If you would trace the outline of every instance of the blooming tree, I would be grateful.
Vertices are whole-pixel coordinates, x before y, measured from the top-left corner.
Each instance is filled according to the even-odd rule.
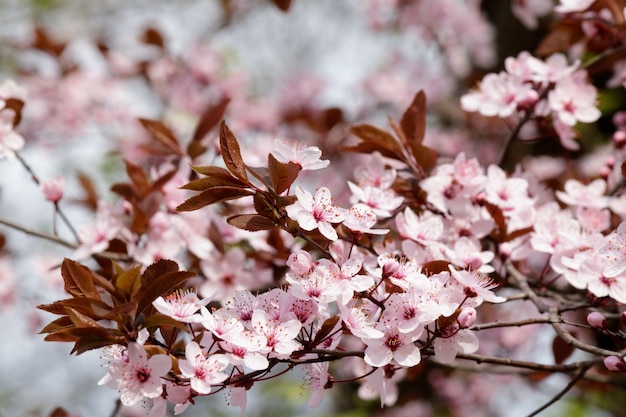
[[[421,415],[437,415],[437,407],[406,388],[412,383],[427,387],[451,415],[471,415],[488,401],[459,402],[455,381],[474,382],[477,374],[489,373],[519,377],[531,383],[556,373],[569,378],[558,391],[530,414],[538,414],[570,392],[583,397],[581,386],[623,393],[626,369],[626,153],[626,125],[623,104],[626,5],[620,0],[550,1],[511,1],[511,13],[532,30],[544,19],[552,19],[552,25],[535,49],[504,58],[502,70],[488,73],[452,100],[455,111],[445,110],[442,90],[420,90],[406,99],[405,85],[395,88],[389,77],[408,77],[404,60],[364,84],[370,97],[355,120],[340,110],[312,104],[314,80],[276,104],[246,94],[240,75],[220,73],[220,57],[206,45],[197,46],[199,53],[181,58],[167,50],[162,33],[149,27],[142,38],[155,54],[137,63],[102,46],[101,53],[112,71],[110,85],[139,76],[166,107],[196,114],[197,119],[186,137],[171,119],[117,117],[137,139],[118,143],[128,179],[111,185],[114,201],[97,196],[90,178],[80,177],[94,221],[77,228],[67,211],[64,177],[40,178],[21,152],[25,146],[44,146],[34,138],[42,115],[29,116],[28,108],[53,92],[34,75],[0,85],[0,156],[25,168],[54,208],[54,233],[49,234],[0,218],[1,224],[66,246],[73,252],[59,263],[65,297],[37,307],[57,316],[40,330],[47,341],[73,343],[72,354],[102,348],[108,367],[99,383],[119,391],[121,406],[145,403],[150,416],[184,413],[198,398],[226,391],[229,404],[246,413],[247,396],[265,381],[302,367],[311,410],[324,402],[324,392],[346,386],[388,408],[422,404]],[[375,31],[395,27],[434,41],[446,59],[449,89],[456,90],[474,66],[490,67],[495,59],[492,30],[477,2],[377,1],[360,2]],[[96,99],[73,100],[76,109],[55,108],[62,117],[86,113],[107,122],[115,103],[103,90]],[[406,106],[387,126],[362,121],[381,110],[371,100]],[[54,42],[42,32],[28,48],[48,51],[63,69],[65,59]],[[549,337],[553,351],[528,354],[533,339]],[[278,125],[311,141],[269,138]],[[234,2],[223,2],[231,19],[250,11]],[[63,82],[89,83],[68,69],[58,77]],[[288,15],[292,1],[274,1]],[[59,408],[52,415],[70,415]],[[60,221],[67,234],[56,231]]]

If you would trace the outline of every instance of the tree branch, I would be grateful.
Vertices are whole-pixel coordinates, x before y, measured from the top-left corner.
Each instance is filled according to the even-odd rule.
[[[528,417],[532,417],[537,415],[555,403],[560,399],[568,392],[583,378],[585,374],[589,369],[589,367],[583,367],[563,390],[558,393],[549,401],[527,416]]]

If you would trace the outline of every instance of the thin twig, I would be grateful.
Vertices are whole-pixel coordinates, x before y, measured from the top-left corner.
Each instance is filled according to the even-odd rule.
[[[570,382],[565,388],[558,393],[549,401],[527,416],[528,417],[532,417],[537,415],[555,403],[559,400],[568,392],[583,378],[585,374],[589,369],[589,367],[583,367]]]
[[[26,233],[26,234],[34,236],[47,240],[60,244],[69,248],[76,249],[78,246],[70,242],[55,235],[50,234],[33,230],[3,218],[0,218],[0,224],[3,224],[13,229]]]
[[[506,269],[509,273],[514,282],[527,296],[533,303],[536,307],[540,313],[544,313],[549,312],[550,308],[539,297],[532,289],[529,284],[525,276],[516,268],[513,265],[509,260],[506,264]]]
[[[477,331],[495,328],[508,327],[518,327],[527,325],[547,323],[551,323],[551,318],[543,316],[545,317],[538,317],[515,321],[511,321],[507,322],[503,321],[498,321],[476,325],[470,328],[469,330]]]
[[[587,361],[562,364],[546,364],[517,360],[509,358],[487,356],[475,354],[462,353],[458,353],[456,357],[460,359],[472,360],[479,364],[486,363],[506,366],[510,367],[527,369],[535,371],[551,373],[570,373],[580,369],[583,367],[588,367],[598,363],[601,359],[595,359]]]

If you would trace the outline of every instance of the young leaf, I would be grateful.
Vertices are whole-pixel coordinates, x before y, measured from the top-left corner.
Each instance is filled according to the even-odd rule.
[[[246,189],[226,186],[221,186],[217,187],[214,187],[204,191],[199,194],[188,199],[176,208],[177,211],[191,211],[199,209],[208,205],[224,201],[240,198],[254,194],[254,192]]]
[[[405,156],[400,146],[394,137],[389,133],[374,126],[366,124],[351,126],[350,131],[365,142],[352,147],[346,148],[345,150],[361,152],[368,152],[377,151],[386,156],[405,161]]]
[[[426,96],[423,90],[420,90],[415,96],[410,106],[408,107],[403,115],[400,125],[405,137],[409,143],[413,142],[422,143],[425,134],[426,108]]]
[[[127,160],[124,160],[126,167],[127,174],[132,182],[133,187],[135,191],[138,196],[142,196],[146,194],[149,188],[149,184],[150,180],[147,174],[142,167],[131,162]]]
[[[93,273],[89,268],[67,258],[63,262],[61,268],[61,273],[64,280],[64,289],[70,294],[74,296],[85,296],[93,299],[100,300],[100,296],[94,283],[93,277]]]
[[[187,154],[193,159],[205,152],[207,148],[201,144],[201,142],[208,132],[212,130],[223,118],[226,108],[230,100],[229,98],[224,98],[218,103],[208,108],[201,116],[195,130],[191,140],[187,147]]]
[[[336,326],[339,321],[340,317],[339,315],[335,315],[325,320],[321,327],[316,334],[312,342],[311,343],[311,347],[315,348],[317,346],[325,340],[330,334]]]
[[[166,259],[161,259],[147,267],[142,276],[142,286],[146,287],[152,284],[156,279],[165,274],[173,272],[177,272],[179,268],[178,264],[174,261]]]
[[[149,329],[163,326],[167,326],[171,327],[176,328],[185,332],[189,332],[188,327],[183,323],[170,317],[163,314],[157,313],[150,316],[146,318],[142,324],[144,327]]]
[[[301,170],[301,166],[297,164],[290,162],[286,164],[280,162],[270,153],[268,156],[268,168],[270,179],[276,193],[277,194],[281,194],[289,188],[293,183]]]
[[[244,230],[251,231],[255,231],[268,230],[275,229],[279,227],[276,223],[267,217],[262,216],[257,214],[245,214],[241,215],[230,216],[226,221],[231,225]]]
[[[177,139],[169,128],[161,121],[139,118],[140,123],[149,131],[154,139],[179,156],[183,156],[184,154],[181,149]]]
[[[119,292],[127,296],[132,298],[139,291],[141,287],[141,265],[136,266],[127,271],[124,271],[117,276],[115,283],[115,285]]]
[[[236,138],[223,120],[220,126],[220,147],[223,159],[227,168],[234,176],[247,183],[248,183],[248,179],[244,163],[240,152],[240,148]]]

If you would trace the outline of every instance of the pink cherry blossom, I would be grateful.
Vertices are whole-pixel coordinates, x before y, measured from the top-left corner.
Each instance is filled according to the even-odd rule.
[[[472,272],[464,270],[457,271],[452,265],[448,265],[452,275],[460,284],[464,286],[466,294],[471,298],[476,297],[478,305],[482,303],[482,300],[494,303],[500,303],[506,301],[506,298],[495,295],[491,290],[498,287],[488,276],[476,271],[472,271]]]
[[[329,189],[325,187],[319,188],[313,196],[299,185],[296,189],[297,202],[286,207],[287,213],[291,219],[298,221],[299,226],[308,231],[318,229],[323,236],[332,241],[337,240],[338,236],[332,224],[341,222],[346,217],[346,210],[337,206],[333,203]]]
[[[168,355],[162,354],[152,355],[149,359],[143,347],[138,343],[133,342],[128,345],[128,362],[124,363],[120,366],[112,373],[112,377],[121,393],[120,399],[123,405],[130,406],[135,404],[143,398],[154,398],[160,395],[163,390],[161,377],[167,374],[171,368],[171,360]]]
[[[200,300],[195,292],[191,290],[184,291],[180,290],[164,298],[160,296],[151,304],[161,313],[180,321],[188,323],[198,322],[202,320],[202,316],[197,312],[202,306],[206,306],[212,299],[208,298]]]
[[[372,400],[380,397],[381,407],[386,406],[391,406],[395,404],[398,398],[398,388],[397,383],[405,377],[407,371],[406,368],[397,368],[391,365],[377,368],[374,372],[368,375],[363,381],[358,391],[359,397],[366,400]],[[362,375],[369,367],[362,371]]]
[[[327,361],[322,363],[314,363],[307,366],[307,386],[311,391],[311,395],[308,402],[308,408],[313,409],[319,406],[323,398],[324,391],[332,387],[332,379],[329,378],[328,370],[329,364]]]
[[[387,168],[384,160],[380,152],[376,151],[371,154],[367,164],[359,165],[354,171],[354,176],[359,186],[371,186],[376,188],[387,189],[392,185],[396,178],[397,174],[395,168]]]
[[[605,268],[603,273],[608,277],[616,277],[625,273],[626,271],[626,220],[620,224],[615,232],[608,237],[608,243],[599,249],[599,253],[607,259],[607,265]]]
[[[601,114],[597,106],[597,90],[585,81],[586,74],[583,72],[579,72],[570,77],[567,77],[559,81],[553,90],[548,93],[548,103],[556,119],[569,126],[573,126],[579,121],[589,123],[597,121]]]
[[[564,191],[557,190],[555,193],[558,199],[564,203],[570,205],[575,206],[599,208],[604,208],[608,206],[609,200],[605,195],[607,187],[606,181],[602,179],[597,179],[586,185],[574,179],[568,179],[564,185]]]
[[[552,11],[553,5],[553,0],[513,0],[511,5],[513,14],[529,29],[536,29],[538,26],[538,18],[546,15]]]
[[[437,241],[442,237],[444,230],[443,218],[429,211],[425,211],[418,216],[413,210],[408,207],[402,212],[397,214],[395,220],[398,230],[403,238],[408,238],[425,245],[433,241]]]
[[[451,363],[455,358],[458,353],[474,353],[478,348],[479,342],[474,332],[466,329],[460,329],[450,336],[446,337],[439,337],[434,340],[434,348],[436,359],[442,363]]]
[[[190,379],[191,388],[195,391],[201,394],[207,394],[211,392],[212,386],[225,380],[229,376],[222,372],[229,364],[229,362],[225,355],[219,354],[214,354],[207,356],[196,342],[190,342],[186,347],[185,351],[186,359],[182,359],[178,363],[182,376]]]
[[[342,224],[352,231],[358,233],[380,235],[387,234],[390,229],[371,229],[378,221],[377,217],[373,210],[368,205],[362,204],[357,204],[348,209],[346,217]]]
[[[287,145],[282,141],[278,139],[275,139],[273,148],[271,152],[274,157],[280,162],[285,163],[291,162],[301,166],[301,170],[316,170],[325,168],[330,164],[330,160],[321,160],[322,151],[318,147],[314,146],[310,147],[303,143],[299,142],[294,142],[291,147]]]
[[[348,185],[352,194],[350,200],[352,204],[363,203],[371,209],[375,215],[381,218],[386,218],[391,216],[393,211],[402,205],[403,197],[399,196],[391,189],[385,189],[368,185],[361,187],[349,181],[348,180]]]
[[[395,324],[393,320],[383,322],[379,322],[375,329],[382,331],[384,335],[379,338],[363,338],[362,340],[366,345],[364,360],[370,365],[376,367],[381,367],[388,364],[393,360],[399,365],[409,367],[417,365],[421,360],[421,355],[420,350],[413,342],[420,337],[422,329],[408,333],[401,333]]]
[[[252,327],[255,332],[265,338],[265,348],[264,352],[272,352],[278,357],[284,357],[289,355],[300,348],[300,344],[295,339],[303,325],[298,320],[294,319],[283,322],[270,318],[266,312],[262,310],[255,310],[253,314],[252,323]]]

